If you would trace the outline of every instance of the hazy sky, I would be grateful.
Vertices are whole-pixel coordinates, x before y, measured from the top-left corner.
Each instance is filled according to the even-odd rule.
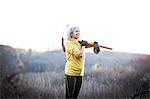
[[[90,41],[98,41],[100,44],[108,46],[113,47],[114,51],[132,52],[141,53],[145,53],[150,54],[150,44],[148,44],[150,41],[149,37],[150,29],[150,0],[1,0],[0,3],[0,44],[4,44],[14,46],[12,47],[27,48],[25,49],[32,48],[38,50],[44,50],[51,49],[49,50],[57,49],[61,49],[61,34],[68,23],[69,24],[75,24],[79,25],[81,32],[80,39],[84,39]]]

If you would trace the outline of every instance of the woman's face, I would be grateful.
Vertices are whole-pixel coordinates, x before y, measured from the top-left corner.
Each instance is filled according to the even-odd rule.
[[[80,30],[79,27],[76,27],[74,31],[71,35],[72,38],[77,39],[78,39],[80,34]]]

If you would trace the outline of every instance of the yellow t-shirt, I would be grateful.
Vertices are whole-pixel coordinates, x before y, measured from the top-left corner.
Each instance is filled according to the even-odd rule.
[[[65,74],[71,76],[83,76],[84,74],[84,56],[80,58],[78,56],[79,53],[81,48],[81,44],[77,41],[79,40],[73,39],[69,39],[68,41],[67,39],[66,48],[66,58],[67,62],[65,68]]]

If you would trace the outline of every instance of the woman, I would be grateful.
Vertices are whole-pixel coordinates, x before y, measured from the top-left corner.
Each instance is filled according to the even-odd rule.
[[[70,99],[71,98],[77,98],[78,95],[81,87],[82,81],[82,77],[84,74],[84,53],[85,47],[87,44],[87,42],[82,40],[81,44],[80,42],[79,44],[78,39],[80,35],[80,31],[79,27],[75,26],[69,26],[67,29],[68,32],[67,33],[68,37],[67,35],[66,50],[66,60],[67,60],[65,68],[65,77],[66,75],[65,81],[66,89],[66,93],[65,97]]]

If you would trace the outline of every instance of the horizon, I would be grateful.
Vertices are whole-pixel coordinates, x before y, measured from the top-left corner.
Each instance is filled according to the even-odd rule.
[[[112,51],[106,50],[102,50],[97,54],[96,54],[93,52],[93,48],[89,48],[85,50],[85,53],[89,54],[87,53],[92,54],[93,54],[97,55],[103,53],[104,52],[117,53],[121,53],[132,54],[145,55],[150,55],[150,54],[144,53],[133,52],[123,51]],[[30,48],[29,49],[19,48],[8,45],[4,45],[0,44],[0,45],[5,46],[11,47],[17,50],[22,50],[26,52],[30,51],[33,52],[43,53],[48,52],[58,51],[63,52],[63,49],[58,49],[48,50],[50,49],[46,50],[42,51],[44,50],[38,50]],[[87,52],[87,50],[88,50],[88,51]],[[64,53],[65,53],[65,52],[64,51]]]

